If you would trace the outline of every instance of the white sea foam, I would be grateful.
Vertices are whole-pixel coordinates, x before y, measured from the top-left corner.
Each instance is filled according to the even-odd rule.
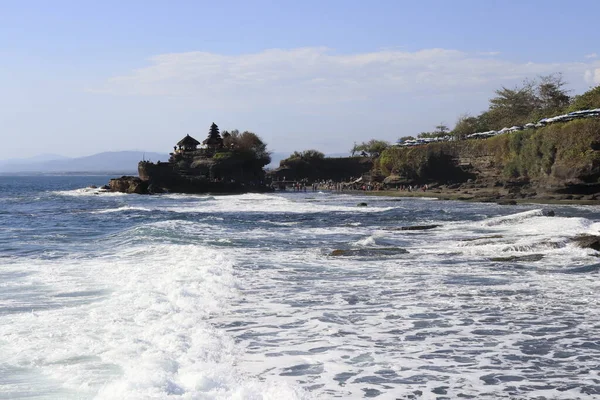
[[[217,197],[212,201],[197,203],[187,203],[183,205],[172,207],[167,206],[163,209],[167,211],[184,213],[197,212],[222,212],[241,213],[245,212],[264,213],[284,213],[305,214],[325,212],[359,212],[364,213],[389,211],[394,207],[362,207],[317,203],[306,202],[301,199],[293,200],[282,196],[261,194],[246,194],[240,195],[223,196]]]
[[[148,212],[152,211],[152,209],[145,207],[126,206],[122,206],[122,207],[107,209],[95,211],[90,212],[93,214],[96,214],[113,213],[131,211],[143,211]]]
[[[4,280],[6,293],[24,293],[8,302],[0,289],[0,305],[9,310],[0,325],[0,386],[6,370],[14,377],[10,394],[28,393],[23,381],[61,390],[42,389],[38,392],[54,398],[175,398],[228,399],[362,398],[373,395],[380,399],[474,396],[478,398],[593,398],[598,376],[600,302],[597,295],[600,285],[596,272],[568,273],[573,268],[598,263],[592,251],[571,245],[571,238],[584,233],[599,233],[600,222],[582,217],[550,216],[522,205],[514,215],[495,216],[507,210],[491,205],[440,202],[438,211],[416,199],[392,207],[353,207],[362,197],[328,195],[316,204],[290,195],[250,195],[207,198],[172,196],[130,196],[119,200],[116,210],[143,209],[193,213],[185,216],[160,213],[164,219],[130,226],[94,242],[96,252],[53,260],[13,258],[0,271],[21,278]],[[381,257],[330,257],[333,248],[379,248],[407,249]],[[398,223],[442,225],[428,231],[396,231]],[[509,256],[543,255],[540,261],[510,261]],[[342,216],[314,216],[315,209],[345,212]],[[368,210],[391,211],[390,216],[365,214]],[[468,220],[461,217],[461,210],[472,211]],[[386,202],[365,199],[370,205]]]
[[[102,288],[110,295],[73,307],[35,310],[31,313],[7,315],[0,327],[0,337],[9,345],[4,348],[3,361],[13,365],[38,370],[53,381],[60,382],[65,390],[79,391],[82,397],[94,396],[101,399],[128,398],[136,399],[178,397],[186,398],[243,399],[305,398],[306,394],[296,387],[279,382],[259,381],[236,368],[236,361],[242,351],[226,333],[211,326],[209,319],[227,312],[230,301],[238,296],[238,283],[233,275],[233,263],[221,254],[202,246],[157,245],[119,250],[117,255],[96,258],[87,262],[76,261],[59,265],[40,263],[23,267],[34,273],[29,283],[43,282],[52,292],[63,291],[62,299],[80,295],[93,288]]]
[[[520,223],[522,221],[528,218],[543,216],[543,210],[539,209],[531,210],[509,215],[487,219],[482,222],[482,225],[487,226],[494,226],[499,225]]]
[[[93,196],[99,195],[117,197],[132,196],[127,194],[118,192],[112,192],[99,188],[92,188],[86,187],[88,188],[84,188],[69,190],[57,191],[51,192],[57,195],[74,197]]]

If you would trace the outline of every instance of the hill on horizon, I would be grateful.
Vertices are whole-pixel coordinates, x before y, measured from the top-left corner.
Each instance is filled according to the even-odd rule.
[[[0,161],[0,173],[64,173],[87,172],[113,172],[137,174],[137,163],[143,159],[153,161],[168,161],[169,155],[165,153],[161,153],[137,151],[117,151],[115,152],[103,152],[83,157],[69,158],[57,155],[45,155],[37,156],[25,159],[16,159]],[[53,156],[57,158],[51,159],[47,159]]]
[[[0,160],[0,174],[45,173],[81,173],[90,172],[94,173],[103,172],[116,172],[137,175],[137,165],[140,160],[154,161],[168,161],[169,155],[165,153],[134,151],[115,151],[113,152],[102,152],[88,156],[71,158],[54,154],[43,154],[28,158],[18,159]],[[290,156],[293,152],[275,152],[271,154],[272,162],[265,167],[271,169],[278,168],[280,161]],[[332,153],[325,156],[332,157],[342,157],[350,155],[346,153]]]

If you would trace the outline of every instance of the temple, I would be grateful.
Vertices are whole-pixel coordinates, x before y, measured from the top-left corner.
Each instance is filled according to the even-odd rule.
[[[200,143],[195,139],[188,134],[181,140],[177,143],[177,146],[174,146],[174,152],[177,153],[184,153],[191,152],[195,151]]]
[[[218,152],[224,149],[223,140],[220,134],[218,126],[213,122],[209,131],[208,137],[201,143],[197,140],[188,134],[178,142],[170,156],[169,162],[178,162],[186,159],[188,160],[199,157],[206,159],[212,158]],[[201,144],[200,149],[197,147]]]
[[[155,163],[143,161],[138,164],[139,179],[147,184],[148,192],[158,193],[162,191],[192,193],[221,192],[225,193],[253,191],[268,191],[269,188],[265,181],[265,174],[263,167],[270,162],[270,155],[261,139],[252,132],[226,131],[221,135],[218,126],[213,122],[209,129],[207,138],[201,142],[188,134],[175,145],[168,161]]]

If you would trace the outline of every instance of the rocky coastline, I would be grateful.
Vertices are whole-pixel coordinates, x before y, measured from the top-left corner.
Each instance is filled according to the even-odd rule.
[[[129,176],[123,176],[118,178],[110,179],[109,183],[102,189],[112,192],[119,192],[123,193],[148,195],[170,193],[197,194],[231,194],[254,193],[264,193],[274,191],[271,187],[262,183],[246,182],[209,181],[204,179],[181,176],[173,179],[163,179],[154,177],[151,179],[145,180],[139,177]]]
[[[328,166],[333,160],[305,157],[301,154],[282,161],[280,168],[271,174],[281,182],[282,176],[302,178],[310,173],[310,178],[316,178],[317,184],[311,185],[311,179],[304,179],[305,184],[315,190],[331,190],[346,193],[358,193],[402,197],[432,197],[442,199],[487,202],[494,202],[506,205],[529,202],[542,203],[568,203],[600,205],[600,121],[593,119],[569,121],[534,130],[524,130],[490,138],[434,143],[412,147],[390,146],[372,157],[348,157],[344,159],[335,159],[336,164],[345,166],[346,176],[330,173]],[[368,166],[368,171],[361,169]]]
[[[242,133],[236,130],[229,132],[225,131],[221,134],[217,125],[213,123],[210,128],[208,136],[202,143],[188,135],[179,141],[170,155],[168,162],[160,162],[139,161],[138,166],[138,177],[128,176],[113,179],[103,188],[108,191],[135,194],[184,193],[188,194],[234,194],[252,192],[266,192],[274,190],[266,183],[264,167],[270,162],[270,157],[263,142],[256,134],[246,131]]]

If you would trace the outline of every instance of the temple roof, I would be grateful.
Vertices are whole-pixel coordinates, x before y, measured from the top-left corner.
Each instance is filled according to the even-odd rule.
[[[211,136],[204,140],[202,143],[206,145],[220,145],[223,143],[223,139],[220,137],[213,137]]]
[[[195,139],[188,134],[181,140],[176,144],[179,146],[196,146],[200,144],[200,142]]]

